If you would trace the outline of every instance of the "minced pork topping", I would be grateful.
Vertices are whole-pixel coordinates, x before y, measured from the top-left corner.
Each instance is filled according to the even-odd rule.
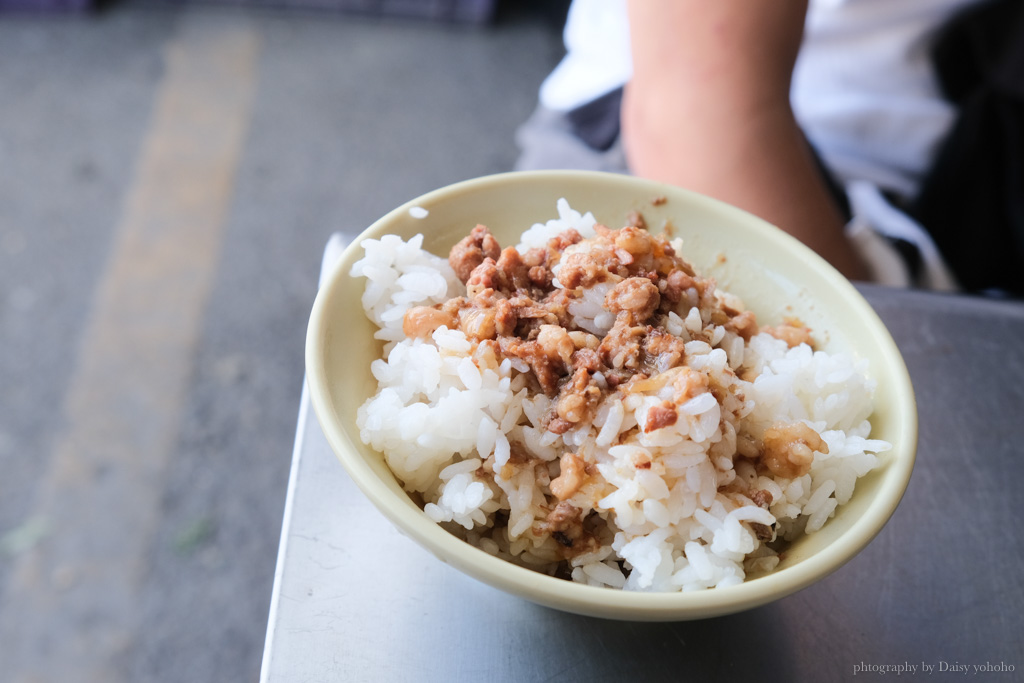
[[[717,295],[714,279],[699,276],[666,239],[634,225],[615,230],[597,224],[595,237],[586,240],[574,229],[565,230],[542,248],[531,248],[522,255],[512,246],[503,248],[486,226],[478,225],[450,251],[449,263],[466,288],[466,294],[434,306],[415,306],[406,312],[402,330],[407,337],[427,339],[441,326],[459,330],[479,345],[490,346],[495,357],[517,359],[528,365],[536,390],[553,399],[544,421],[547,430],[558,435],[592,419],[603,398],[610,392],[646,391],[671,385],[674,395],[649,411],[645,432],[672,425],[679,419],[677,407],[691,397],[709,390],[717,398],[728,389],[710,383],[706,375],[685,366],[685,342],[665,329],[666,317],[684,301],[708,313],[711,325],[720,326],[746,340],[764,331],[792,346],[812,342],[810,330],[795,318],[774,327],[759,327],[754,314]],[[568,500],[587,485],[600,485],[594,468],[573,452],[560,456],[558,476],[549,480],[549,468],[533,461],[514,446],[502,476],[508,479],[516,468],[535,466],[554,498],[548,517],[533,528],[534,534],[551,536],[563,547],[566,558],[599,546],[592,523]],[[792,479],[809,471],[815,451],[828,453],[828,447],[815,431],[801,422],[776,424],[765,432],[762,444],[741,443],[741,455],[757,463],[757,470]],[[602,337],[578,326],[569,310],[573,290],[609,284],[603,307],[614,315],[614,323]],[[753,491],[754,503],[766,508],[772,502],[770,492]],[[757,536],[770,539],[770,529],[761,524]],[[696,332],[691,338],[712,343],[705,332]],[[477,477],[494,476],[486,466],[476,472]]]

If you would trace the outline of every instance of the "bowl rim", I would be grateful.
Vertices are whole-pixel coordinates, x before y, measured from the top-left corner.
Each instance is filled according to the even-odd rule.
[[[905,492],[916,460],[918,415],[912,384],[904,360],[883,321],[850,281],[799,241],[766,222],[728,204],[684,189],[630,176],[604,172],[551,170],[506,172],[465,180],[432,191],[406,202],[381,217],[350,242],[330,272],[325,274],[310,313],[305,346],[306,379],[311,403],[328,443],[357,487],[391,523],[442,561],[478,580],[537,603],[578,614],[607,618],[655,621],[698,619],[728,614],[763,605],[799,591],[841,568],[871,542],[893,515]],[[889,365],[884,370],[900,407],[896,432],[904,438],[892,448],[902,456],[889,462],[874,502],[836,542],[795,564],[735,585],[691,592],[636,592],[590,586],[545,575],[493,556],[448,533],[424,514],[407,514],[408,505],[397,505],[393,491],[386,487],[358,453],[358,447],[335,418],[327,380],[318,363],[326,345],[325,314],[333,297],[339,296],[337,282],[348,277],[345,266],[362,253],[361,241],[375,234],[417,205],[429,205],[448,196],[489,189],[501,184],[547,182],[555,179],[623,183],[649,194],[662,189],[687,201],[699,203],[741,220],[767,240],[776,241],[786,250],[796,250],[806,263],[841,293],[851,312],[868,330]]]

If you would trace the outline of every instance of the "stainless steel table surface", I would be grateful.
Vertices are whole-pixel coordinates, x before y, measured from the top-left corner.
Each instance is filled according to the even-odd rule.
[[[330,450],[303,391],[261,678],[272,683],[307,681],[639,681],[726,680],[831,681],[882,675],[881,667],[906,667],[901,676],[1024,680],[1024,535],[1021,516],[1024,511],[1024,304],[865,286],[861,290],[885,321],[903,353],[916,389],[920,418],[918,459],[910,486],[890,523],[862,553],[822,582],[772,604],[738,614],[701,621],[668,623],[615,622],[563,613],[515,598],[460,574],[397,532],[358,491]]]

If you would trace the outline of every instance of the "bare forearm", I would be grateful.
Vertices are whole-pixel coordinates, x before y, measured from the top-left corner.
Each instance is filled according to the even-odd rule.
[[[861,277],[861,266],[843,233],[843,220],[828,191],[789,106],[789,81],[800,40],[806,3],[802,1],[722,0],[635,0],[629,8],[634,57],[634,76],[626,90],[623,107],[623,137],[631,168],[638,175],[658,179],[714,196],[760,216],[797,237],[850,277]]]

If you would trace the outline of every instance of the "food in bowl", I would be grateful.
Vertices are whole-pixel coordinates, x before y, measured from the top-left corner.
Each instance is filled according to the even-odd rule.
[[[362,304],[385,348],[372,367],[378,390],[358,410],[357,423],[362,441],[383,454],[390,469],[431,519],[476,547],[514,563],[585,584],[640,591],[688,591],[731,585],[772,570],[793,538],[818,531],[852,495],[857,479],[876,467],[890,444],[870,437],[873,383],[863,358],[815,349],[815,332],[793,318],[762,325],[737,296],[722,291],[683,258],[684,244],[647,231],[640,214],[620,229],[609,229],[561,200],[557,218],[529,227],[516,245],[501,245],[484,225],[477,225],[444,257],[423,251],[421,236],[406,242],[394,235],[362,241],[363,255],[350,274],[367,279]]]

